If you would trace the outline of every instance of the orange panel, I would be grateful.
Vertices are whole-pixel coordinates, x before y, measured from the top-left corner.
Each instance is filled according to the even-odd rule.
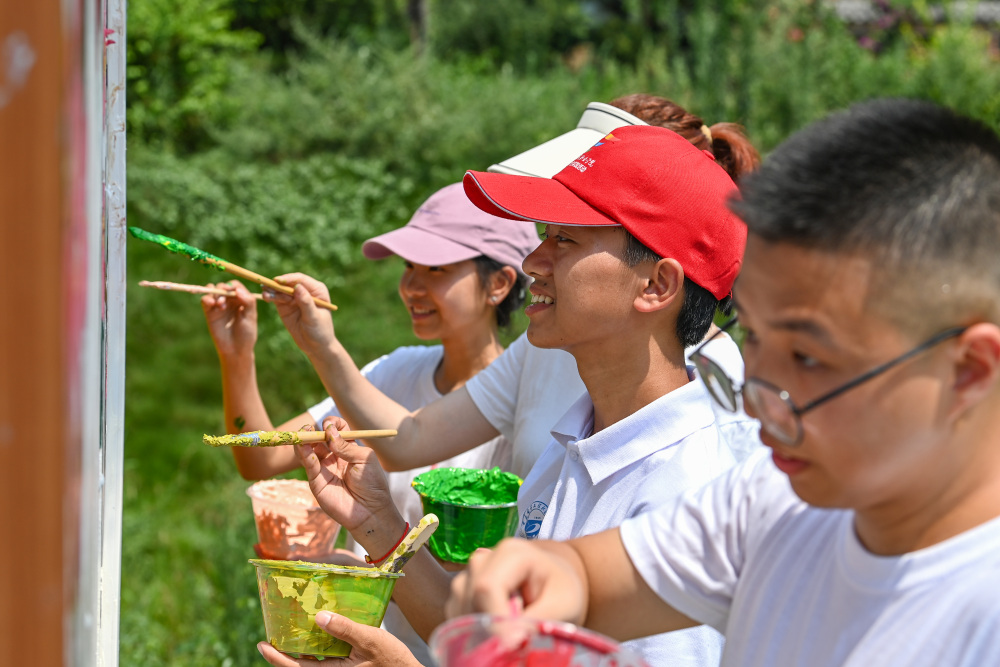
[[[66,312],[63,238],[70,214],[67,184],[73,144],[67,122],[66,70],[80,49],[64,49],[62,40],[68,32],[62,21],[62,3],[58,0],[0,2],[0,545],[0,665],[63,665],[75,567],[75,519],[65,511],[76,506],[72,500],[78,471],[79,436],[68,433],[68,396]]]

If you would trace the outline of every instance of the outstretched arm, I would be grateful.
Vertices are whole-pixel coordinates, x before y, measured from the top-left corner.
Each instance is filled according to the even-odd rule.
[[[526,615],[577,623],[622,641],[699,625],[668,605],[646,584],[633,565],[622,542],[618,528],[565,542],[506,539],[493,551],[478,550],[473,556],[466,571],[455,577],[446,610],[449,616],[482,611],[502,615],[508,613],[511,596],[518,595],[524,600]]]
[[[232,297],[207,295],[200,299],[208,326],[219,357],[222,380],[224,415],[227,433],[237,433],[256,430],[273,430],[272,422],[263,403],[257,383],[254,348],[257,337],[257,319],[256,300],[240,281],[233,281],[213,287],[236,290]],[[291,446],[267,448],[232,447],[232,452],[241,476],[248,480],[265,479],[299,467],[300,463]],[[304,424],[312,421],[308,414],[303,414],[283,424],[280,430],[297,430]]]
[[[394,428],[400,433],[394,438],[366,442],[375,450],[386,471],[405,470],[435,463],[469,450],[497,436],[498,432],[480,412],[465,389],[460,388],[416,411],[409,411],[385,395],[364,378],[346,350],[335,336],[332,318],[329,312],[316,307],[312,296],[329,299],[327,288],[314,279],[302,274],[290,274],[278,277],[279,282],[295,286],[295,294],[289,295],[266,292],[266,298],[274,302],[286,327],[299,347],[305,352],[340,412],[357,429]]]

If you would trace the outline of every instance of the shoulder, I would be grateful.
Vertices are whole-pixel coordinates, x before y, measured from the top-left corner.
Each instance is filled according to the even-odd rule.
[[[396,372],[400,369],[422,369],[428,365],[436,366],[443,354],[443,349],[441,345],[431,346],[403,346],[366,364],[361,371],[367,378],[374,373]]]

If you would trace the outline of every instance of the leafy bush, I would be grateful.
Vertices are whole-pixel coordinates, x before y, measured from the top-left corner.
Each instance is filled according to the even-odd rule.
[[[127,52],[127,102],[130,139],[153,143],[175,145],[188,149],[200,148],[204,139],[204,125],[207,119],[225,117],[232,109],[226,96],[232,62],[256,51],[261,39],[260,34],[247,30],[230,30],[233,17],[232,0],[133,0],[128,7]]]

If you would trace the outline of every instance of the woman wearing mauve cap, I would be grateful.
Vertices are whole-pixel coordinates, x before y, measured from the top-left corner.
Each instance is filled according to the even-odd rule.
[[[405,262],[398,291],[411,319],[414,334],[422,341],[440,340],[438,345],[402,347],[366,365],[361,372],[372,385],[409,410],[417,409],[459,387],[504,352],[498,338],[498,329],[509,324],[512,313],[523,305],[528,280],[521,271],[521,262],[539,243],[534,223],[514,225],[478,210],[467,198],[460,182],[437,191],[417,211],[407,225],[364,242],[363,254],[373,261],[397,255]],[[273,429],[257,388],[253,351],[256,334],[256,301],[240,283],[233,281],[236,297],[205,296],[203,306],[222,366],[224,407],[228,432]],[[262,479],[297,468],[301,464],[291,446],[270,448],[232,448],[240,473],[247,479]],[[441,461],[441,465],[472,468],[511,467],[511,445],[503,436],[490,439],[471,450]],[[398,509],[415,526],[422,515],[420,499],[409,485],[413,478],[428,467],[389,474],[390,491]],[[403,640],[416,656],[430,660],[426,647],[395,607],[390,605],[384,626]],[[325,418],[340,414],[331,397],[279,426],[283,430],[296,430],[310,422],[321,428]],[[304,276],[289,276],[291,280],[308,279]]]

